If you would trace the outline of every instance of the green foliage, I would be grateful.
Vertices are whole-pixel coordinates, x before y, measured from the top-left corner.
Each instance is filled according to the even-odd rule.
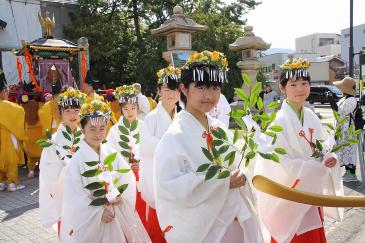
[[[128,1],[124,0],[79,0],[78,8],[71,16],[72,22],[64,27],[64,32],[68,38],[75,42],[82,36],[88,37],[90,47],[90,63],[95,75],[104,84],[104,88],[112,88],[121,84],[129,84],[138,81],[145,87],[156,87],[156,72],[167,65],[161,54],[166,50],[166,42],[165,37],[153,36],[150,30],[158,27],[171,17],[173,8],[178,4],[183,8],[185,15],[200,24],[207,25],[208,30],[204,32],[193,34],[193,49],[197,51],[210,50],[217,50],[225,53],[230,61],[228,76],[230,84],[223,87],[223,92],[227,98],[232,98],[234,94],[233,87],[240,87],[242,83],[240,72],[236,66],[239,59],[240,54],[231,52],[227,47],[243,34],[243,26],[245,22],[245,14],[260,3],[254,0],[236,0],[229,3],[219,0],[135,0]]]

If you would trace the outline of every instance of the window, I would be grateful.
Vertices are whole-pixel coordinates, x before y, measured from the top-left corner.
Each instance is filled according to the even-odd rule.
[[[344,37],[347,38],[351,35],[349,34],[345,34]]]

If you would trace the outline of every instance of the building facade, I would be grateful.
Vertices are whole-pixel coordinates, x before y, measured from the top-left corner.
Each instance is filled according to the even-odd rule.
[[[333,33],[316,33],[301,37],[295,39],[296,53],[315,53],[318,57],[325,56],[336,56],[340,57],[341,54],[340,35]]]

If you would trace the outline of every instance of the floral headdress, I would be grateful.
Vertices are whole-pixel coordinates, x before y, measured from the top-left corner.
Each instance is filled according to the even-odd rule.
[[[295,77],[308,77],[309,75],[309,73],[307,69],[310,67],[310,62],[306,59],[300,58],[299,58],[291,60],[289,58],[284,64],[280,66],[280,70],[281,68],[282,72],[285,72],[285,78],[287,79]]]
[[[86,118],[90,118],[91,121],[93,125],[94,125],[101,122],[106,124],[109,120],[111,112],[111,110],[110,106],[106,103],[101,101],[95,100],[89,104],[85,104],[81,107],[80,116],[80,120],[82,120]]]
[[[139,94],[139,90],[138,90],[132,85],[124,85],[116,88],[113,94],[119,101],[119,103],[128,103],[126,102],[132,103],[136,103],[137,101],[137,95]]]
[[[187,61],[183,67],[183,70],[189,70],[193,72],[193,81],[196,82],[203,81],[222,82],[227,81],[228,62],[227,59],[223,53],[216,51],[211,52],[206,50],[199,53],[192,54]]]
[[[85,103],[87,95],[83,93],[78,90],[72,89],[74,88],[70,88],[58,96],[58,105],[64,108],[70,106],[76,106],[80,107]]]
[[[158,78],[158,84],[165,84],[169,82],[169,80],[173,80],[175,82],[179,82],[179,81],[181,74],[181,69],[172,67],[173,66],[169,66],[166,68],[160,69],[156,74]]]

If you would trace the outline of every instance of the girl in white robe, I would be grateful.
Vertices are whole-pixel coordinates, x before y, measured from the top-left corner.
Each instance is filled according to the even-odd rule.
[[[135,175],[137,184],[136,205],[136,209],[144,226],[146,227],[146,203],[142,198],[138,183],[139,183],[139,152],[140,130],[141,125],[143,122],[138,119],[139,105],[138,91],[132,86],[125,86],[116,87],[114,95],[119,101],[121,112],[121,116],[117,124],[114,125],[110,130],[106,138],[108,146],[121,153],[122,156],[131,166]]]
[[[80,148],[74,155],[67,167],[65,173],[64,197],[63,204],[62,223],[60,239],[61,242],[89,243],[90,242],[100,243],[119,242],[123,243],[130,242],[151,242],[139,218],[134,209],[135,205],[135,178],[129,166],[117,152],[106,145],[102,143],[105,136],[105,128],[111,111],[107,104],[100,101],[93,101],[91,104],[83,106],[81,112],[81,128],[83,129],[85,140],[81,142]],[[91,190],[90,186],[101,183],[105,190],[103,193],[96,195],[97,190]],[[115,152],[114,159],[106,163],[106,157],[110,157]],[[85,177],[88,173],[90,177]]]
[[[64,170],[72,155],[78,148],[79,142],[83,139],[81,130],[78,128],[79,114],[81,106],[85,102],[86,95],[74,90],[68,90],[60,95],[58,104],[59,106],[60,116],[62,121],[57,130],[48,141],[51,146],[44,148],[41,155],[40,162],[39,187],[39,207],[41,224],[45,226],[51,226],[56,223],[58,223],[58,234],[60,229],[60,220],[62,208],[64,175]]]
[[[280,163],[258,158],[256,163],[255,174],[260,174],[283,185],[304,191],[318,194],[337,195],[343,195],[343,191],[340,168],[336,160],[336,155],[332,153],[325,154],[324,158],[317,158],[312,157],[315,150],[309,143],[326,139],[319,118],[309,109],[304,107],[303,105],[310,92],[310,79],[307,69],[308,65],[299,60],[302,69],[296,69],[282,74],[280,89],[288,97],[283,102],[281,110],[277,114],[273,125],[281,126],[285,130],[277,134],[276,146],[284,148],[288,154],[280,157]],[[293,202],[274,197],[261,192],[257,191],[257,202],[260,219],[271,235],[271,242],[287,243],[291,242],[300,243],[310,242],[317,243],[322,243],[326,242],[323,222],[324,214],[340,221],[342,211],[335,208],[325,208],[324,213],[322,208]]]
[[[238,168],[238,162],[231,166],[232,170],[227,178],[221,179],[214,178],[206,182],[204,173],[196,172],[199,165],[210,162],[202,152],[202,148],[209,148],[209,139],[211,129],[219,127],[224,130],[232,143],[231,134],[222,123],[206,114],[217,104],[221,91],[221,86],[225,79],[225,68],[200,63],[195,65],[188,62],[189,68],[182,70],[180,88],[186,103],[185,109],[178,114],[158,145],[155,155],[154,174],[155,198],[157,214],[161,227],[164,231],[167,242],[176,243],[192,242],[197,243],[217,243],[222,242],[259,243],[263,241],[252,203],[249,186],[243,173]],[[232,152],[231,147],[226,153]],[[219,58],[223,55],[218,53]],[[189,60],[194,59],[193,55]]]
[[[179,79],[173,74],[169,76],[163,75],[157,75],[160,76],[158,83],[158,93],[161,99],[156,108],[146,116],[142,125],[141,124],[140,136],[141,140],[139,153],[140,153],[141,166],[140,175],[141,176],[140,187],[142,193],[142,197],[146,202],[148,207],[147,214],[147,229],[151,238],[154,243],[161,243],[165,242],[157,217],[155,207],[155,200],[153,182],[153,177],[154,157],[156,148],[160,140],[172,122],[176,113],[176,102],[180,99],[179,84]],[[165,69],[161,69],[158,73],[164,73]],[[175,72],[176,68],[168,67],[169,68]]]

